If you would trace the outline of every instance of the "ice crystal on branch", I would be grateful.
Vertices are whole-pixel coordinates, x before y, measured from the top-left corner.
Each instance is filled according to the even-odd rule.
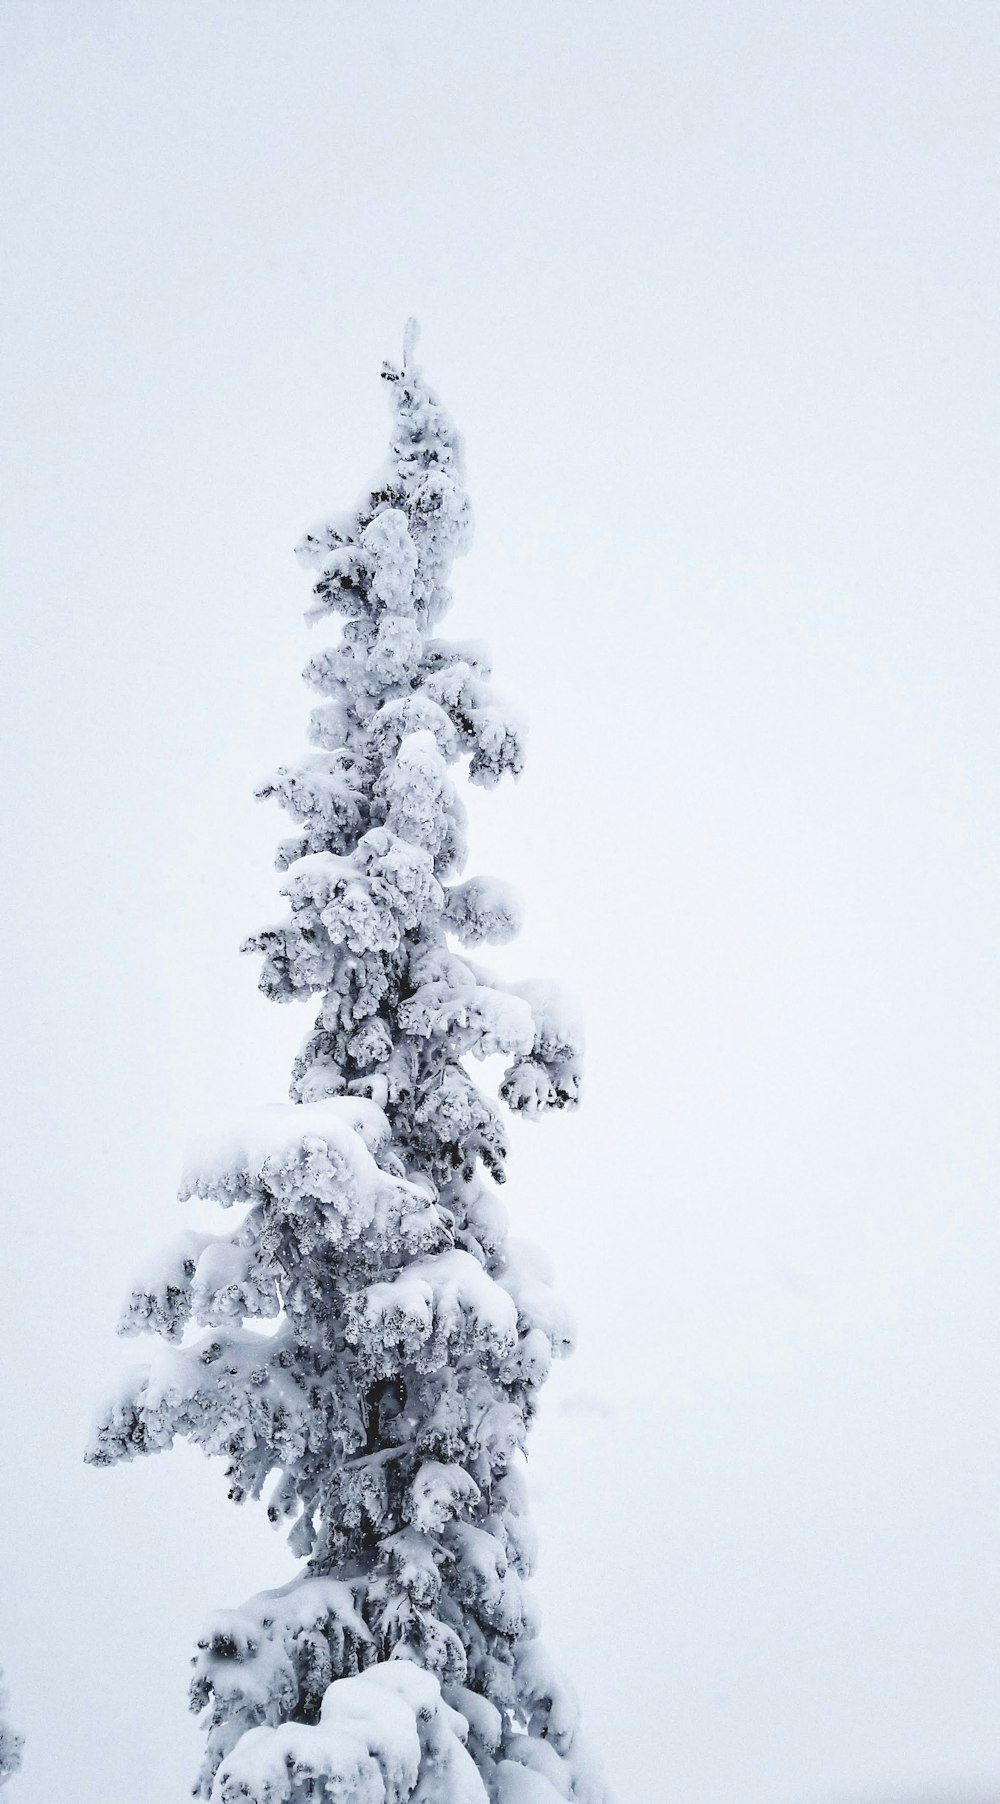
[[[503,983],[464,950],[509,939],[518,929],[518,903],[502,882],[481,876],[461,881],[466,833],[456,775],[488,788],[522,768],[520,731],[493,694],[484,648],[433,636],[449,604],[449,568],[471,539],[460,440],[413,361],[411,331],[402,368],[384,369],[396,419],[388,464],[361,505],[306,534],[298,553],[315,575],[312,619],[341,615],[340,636],[311,656],[304,675],[321,698],[311,718],[312,751],[274,774],[259,793],[278,798],[297,826],[277,852],[288,912],[247,943],[262,959],[261,987],[270,998],[319,1002],[313,1027],[294,1066],[291,1103],[260,1111],[193,1156],[181,1194],[211,1199],[237,1212],[229,1234],[183,1234],[129,1299],[122,1332],[159,1334],[162,1350],[126,1383],[100,1419],[89,1457],[101,1464],[166,1447],[180,1434],[225,1460],[233,1500],[262,1497],[307,1566],[295,1582],[210,1621],[196,1655],[191,1704],[206,1716],[209,1737],[199,1794],[224,1803],[287,1804],[305,1798],[357,1804],[598,1804],[605,1794],[582,1749],[573,1695],[542,1649],[528,1585],[534,1554],[524,1486],[524,1440],[552,1360],[570,1349],[573,1332],[542,1255],[509,1237],[501,1196],[508,1144],[502,1107],[473,1080],[468,1059],[503,1056],[502,1103],[530,1116],[577,1101],[579,1034],[571,1012],[551,985]]]

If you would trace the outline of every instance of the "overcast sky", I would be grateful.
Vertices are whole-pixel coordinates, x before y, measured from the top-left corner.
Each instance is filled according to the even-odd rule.
[[[596,0],[268,0],[5,0],[0,11],[2,578],[4,600],[5,1296],[0,1650],[28,1744],[17,1804],[182,1804],[200,1739],[184,1708],[188,1657],[204,1615],[288,1575],[291,1560],[260,1514],[228,1505],[222,1471],[187,1450],[103,1475],[80,1465],[91,1410],[134,1347],[111,1333],[133,1267],[191,1217],[172,1200],[188,1132],[282,1094],[307,1015],[265,1004],[237,942],[278,908],[271,850],[284,825],[251,789],[304,741],[307,578],[290,553],[303,527],[352,499],[384,455],[388,417],[378,371],[416,312],[423,362],[465,435],[478,538],[457,576],[453,631],[491,641],[498,684],[530,720],[530,766],[518,788],[473,800],[473,865],[513,878],[525,895],[528,927],[502,968],[564,979],[583,1001],[590,1045],[586,1104],[578,1116],[515,1129],[509,1198],[517,1226],[549,1246],[580,1323],[580,1352],[550,1386],[533,1457],[546,1634],[575,1679],[621,1804],[969,1804],[1000,1798],[998,790],[998,184],[1000,7],[989,3],[713,4]]]

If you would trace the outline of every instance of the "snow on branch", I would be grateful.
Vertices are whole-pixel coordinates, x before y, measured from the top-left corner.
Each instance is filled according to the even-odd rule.
[[[212,1616],[198,1645],[191,1698],[208,1731],[199,1795],[234,1804],[604,1804],[606,1793],[581,1740],[574,1698],[540,1646],[530,1580],[536,1554],[524,1478],[526,1439],[551,1362],[572,1350],[573,1328],[544,1255],[512,1238],[497,1187],[507,1175],[507,1110],[532,1118],[577,1104],[582,1036],[573,1010],[552,984],[505,981],[470,960],[464,949],[511,940],[520,926],[520,903],[499,878],[466,875],[465,781],[488,789],[523,769],[524,729],[494,691],[485,648],[435,634],[450,604],[450,568],[472,541],[461,439],[416,365],[412,324],[401,363],[384,368],[394,419],[388,462],[360,502],[313,527],[297,548],[315,583],[309,615],[322,637],[303,673],[317,696],[306,748],[259,788],[289,814],[295,831],[278,845],[282,906],[245,944],[261,960],[260,987],[271,1000],[308,1005],[314,1016],[293,1069],[290,1102],[254,1112],[192,1150],[180,1192],[229,1209],[227,1233],[182,1232],[131,1285],[121,1331],[152,1339],[150,1357],[123,1377],[97,1419],[88,1458],[102,1465],[165,1449],[182,1437],[223,1461],[232,1500],[261,1499],[304,1566],[293,1584]],[[475,1082],[472,1063],[499,1054],[507,1064],[497,1087]]]

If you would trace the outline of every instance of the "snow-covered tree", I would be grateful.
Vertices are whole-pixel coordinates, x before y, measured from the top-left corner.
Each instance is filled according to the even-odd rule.
[[[570,1011],[549,984],[500,982],[461,949],[513,936],[519,912],[508,887],[484,876],[458,880],[465,857],[464,811],[452,775],[466,758],[470,781],[488,788],[522,768],[519,730],[493,697],[484,648],[434,636],[449,601],[449,567],[471,538],[459,437],[417,367],[409,328],[402,367],[384,368],[396,418],[389,462],[359,506],[307,534],[298,553],[317,575],[310,618],[345,617],[338,638],[311,657],[304,676],[322,698],[311,719],[312,750],[265,783],[298,824],[277,852],[290,912],[247,944],[263,958],[262,990],[277,1001],[320,999],[314,1025],[295,1064],[290,1103],[259,1111],[193,1156],[180,1193],[234,1206],[238,1224],[227,1234],[184,1233],[131,1296],[121,1331],[158,1333],[167,1345],[128,1381],[100,1419],[88,1457],[101,1464],[168,1447],[178,1434],[225,1458],[233,1500],[261,1496],[306,1565],[298,1578],[208,1622],[196,1656],[191,1705],[205,1712],[209,1738],[198,1794],[226,1804],[327,1800],[357,1804],[599,1804],[606,1794],[582,1746],[574,1695],[543,1649],[527,1580],[535,1557],[523,1477],[525,1437],[552,1359],[569,1351],[572,1330],[544,1255],[511,1237],[501,1196],[508,1142],[502,1111],[469,1075],[469,1056],[506,1059],[499,1097],[529,1118],[577,1101],[579,1034]]]
[[[8,1695],[0,1670],[0,1786],[4,1786],[21,1767],[23,1738],[10,1727],[7,1719]]]

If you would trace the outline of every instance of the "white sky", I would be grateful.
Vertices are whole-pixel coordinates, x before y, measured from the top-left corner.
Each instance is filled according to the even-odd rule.
[[[466,435],[479,536],[458,577],[454,630],[491,640],[499,682],[531,720],[531,766],[519,788],[475,803],[474,863],[521,884],[529,925],[504,967],[565,978],[584,999],[591,1051],[584,1111],[517,1134],[508,1195],[518,1224],[550,1247],[581,1322],[580,1353],[555,1381],[536,1439],[541,1594],[549,1639],[572,1671],[622,1804],[954,1804],[1000,1796],[1000,1578],[998,1094],[998,182],[1000,7],[990,4],[527,3],[6,0],[0,12],[2,575],[5,602],[6,1292],[0,1651],[29,1743],[17,1804],[181,1804],[200,1741],[183,1708],[188,1656],[203,1615],[285,1577],[289,1559],[259,1514],[227,1505],[222,1472],[186,1451],[104,1475],[79,1464],[91,1408],[125,1356],[111,1329],[132,1268],[186,1219],[172,1197],[188,1130],[281,1094],[306,1015],[265,1005],[236,943],[277,908],[270,854],[283,822],[250,800],[253,784],[303,743],[306,578],[289,551],[305,524],[353,498],[383,454],[388,419],[377,371],[416,311],[425,365]]]

